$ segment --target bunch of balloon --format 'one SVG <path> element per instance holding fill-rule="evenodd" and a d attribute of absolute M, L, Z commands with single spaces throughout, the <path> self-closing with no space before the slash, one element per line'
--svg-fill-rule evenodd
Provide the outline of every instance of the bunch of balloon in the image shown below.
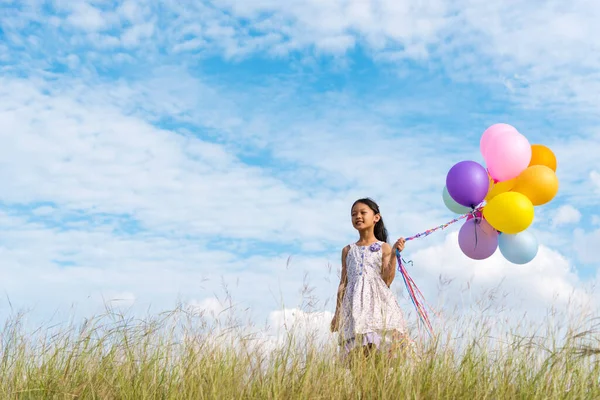
<path fill-rule="evenodd" d="M 526 137 L 509 124 L 495 124 L 488 128 L 481 137 L 480 148 L 488 169 L 490 186 L 483 210 L 483 217 L 500 233 L 499 248 L 503 256 L 509 261 L 516 264 L 526 264 L 534 259 L 538 251 L 538 241 L 534 234 L 528 229 L 534 220 L 534 207 L 547 204 L 558 194 L 559 182 L 556 175 L 557 158 L 550 148 L 540 144 L 530 144 Z"/>
<path fill-rule="evenodd" d="M 489 258 L 499 248 L 503 256 L 509 261 L 516 264 L 525 264 L 534 259 L 538 251 L 538 243 L 533 233 L 528 230 L 534 219 L 534 207 L 548 203 L 557 195 L 559 183 L 555 173 L 557 164 L 555 155 L 548 147 L 537 144 L 531 145 L 527 138 L 509 124 L 495 124 L 484 131 L 480 143 L 480 149 L 487 168 L 474 161 L 462 161 L 453 166 L 448 173 L 443 194 L 443 200 L 448 209 L 458 214 L 471 214 L 459 231 L 459 245 L 463 253 L 470 258 L 478 260 Z"/>

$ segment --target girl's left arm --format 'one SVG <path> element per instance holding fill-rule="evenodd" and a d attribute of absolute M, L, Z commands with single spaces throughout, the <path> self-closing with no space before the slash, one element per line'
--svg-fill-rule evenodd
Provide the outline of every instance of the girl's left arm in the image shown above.
<path fill-rule="evenodd" d="M 395 255 L 393 253 L 392 248 L 388 243 L 384 243 L 382 247 L 382 278 L 389 288 L 395 277 L 396 266 L 397 262 Z"/>

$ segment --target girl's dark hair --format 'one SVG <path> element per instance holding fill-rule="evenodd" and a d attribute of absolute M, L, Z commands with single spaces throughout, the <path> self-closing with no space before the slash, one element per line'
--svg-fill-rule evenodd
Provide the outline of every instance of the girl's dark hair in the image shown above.
<path fill-rule="evenodd" d="M 379 207 L 376 202 L 369 198 L 364 198 L 357 200 L 353 203 L 352 208 L 358 203 L 364 204 L 370 208 L 376 215 L 379 214 L 381 219 L 375 224 L 374 230 L 374 234 L 376 238 L 380 241 L 387 242 L 388 238 L 388 233 L 384 223 L 383 219 L 380 214 Z"/>

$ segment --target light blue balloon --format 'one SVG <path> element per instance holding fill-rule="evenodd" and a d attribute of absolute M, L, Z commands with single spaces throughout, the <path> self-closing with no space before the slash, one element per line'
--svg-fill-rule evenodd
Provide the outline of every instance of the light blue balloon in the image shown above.
<path fill-rule="evenodd" d="M 533 233 L 527 230 L 513 235 L 504 233 L 499 236 L 499 248 L 502 255 L 510 262 L 516 264 L 524 264 L 528 263 L 534 259 L 538 252 L 538 243 L 537 239 Z"/>
<path fill-rule="evenodd" d="M 463 206 L 455 201 L 451 196 L 448 191 L 447 186 L 444 186 L 443 193 L 443 199 L 444 203 L 449 210 L 457 214 L 459 214 L 463 215 L 467 213 L 471 212 L 471 208 L 470 208 Z"/>

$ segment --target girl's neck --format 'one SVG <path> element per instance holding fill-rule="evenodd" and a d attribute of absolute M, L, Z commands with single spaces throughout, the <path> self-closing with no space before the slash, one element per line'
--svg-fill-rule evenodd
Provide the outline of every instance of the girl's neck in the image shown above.
<path fill-rule="evenodd" d="M 373 230 L 368 230 L 364 231 L 359 231 L 359 238 L 358 243 L 363 244 L 369 244 L 377 241 Z"/>

